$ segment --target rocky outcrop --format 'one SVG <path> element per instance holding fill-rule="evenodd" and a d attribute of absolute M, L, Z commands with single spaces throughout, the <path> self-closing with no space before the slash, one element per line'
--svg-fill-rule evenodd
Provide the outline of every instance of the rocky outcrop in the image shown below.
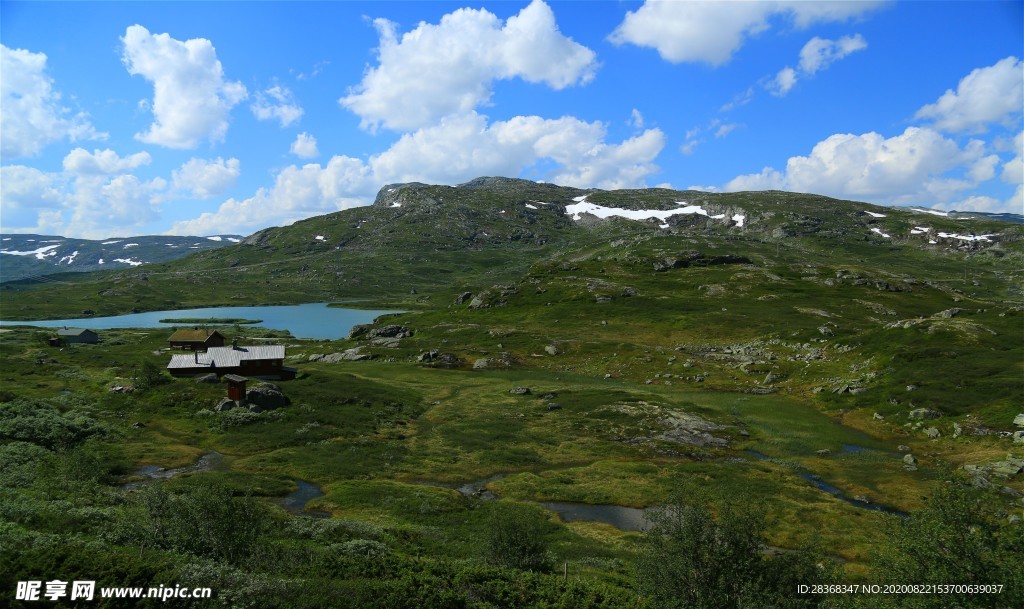
<path fill-rule="evenodd" d="M 269 383 L 265 383 L 249 389 L 246 395 L 246 400 L 249 404 L 249 409 L 254 412 L 260 412 L 266 410 L 271 410 L 288 406 L 289 400 L 283 393 L 278 386 Z"/>

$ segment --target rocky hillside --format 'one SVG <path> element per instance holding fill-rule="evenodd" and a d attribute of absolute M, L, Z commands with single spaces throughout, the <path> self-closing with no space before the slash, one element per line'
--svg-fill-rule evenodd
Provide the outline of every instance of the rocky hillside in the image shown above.
<path fill-rule="evenodd" d="M 77 239 L 58 236 L 27 234 L 0 234 L 0 281 L 17 280 L 60 273 L 123 269 L 170 261 L 201 251 L 205 251 L 240 242 L 241 237 L 236 235 L 218 235 L 206 237 L 146 236 L 100 240 Z"/>
<path fill-rule="evenodd" d="M 496 284 L 520 278 L 534 263 L 546 260 L 577 260 L 600 256 L 647 256 L 652 266 L 675 264 L 700 240 L 704 254 L 747 258 L 772 252 L 809 263 L 857 261 L 889 274 L 926 275 L 933 281 L 971 273 L 971 268 L 995 264 L 991 276 L 1005 297 L 1014 292 L 1013 283 L 998 280 L 1020 264 L 1024 225 L 989 218 L 910 208 L 891 208 L 813 195 L 782 192 L 714 193 L 657 189 L 607 191 L 578 189 L 516 179 L 487 177 L 454 187 L 414 183 L 385 185 L 372 206 L 355 208 L 257 232 L 238 243 L 165 264 L 150 264 L 124 272 L 75 280 L 58 301 L 36 295 L 33 286 L 9 286 L 4 298 L 17 305 L 4 312 L 10 318 L 78 312 L 117 313 L 134 309 L 363 299 L 405 307 L 425 306 L 427 298 L 449 295 L 484 284 Z"/>

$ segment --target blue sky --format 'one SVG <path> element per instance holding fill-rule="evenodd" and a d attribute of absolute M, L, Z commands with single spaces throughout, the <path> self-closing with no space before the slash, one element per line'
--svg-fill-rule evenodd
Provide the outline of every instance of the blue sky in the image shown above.
<path fill-rule="evenodd" d="M 382 184 L 409 181 L 456 184 L 481 175 L 510 175 L 580 187 L 619 188 L 663 186 L 717 191 L 783 189 L 893 205 L 921 205 L 945 209 L 1023 212 L 1022 111 L 1024 104 L 1024 16 L 1021 2 L 535 2 L 452 2 L 0 3 L 2 158 L 0 230 L 98 238 L 165 233 L 198 235 L 242 233 L 371 202 Z"/>

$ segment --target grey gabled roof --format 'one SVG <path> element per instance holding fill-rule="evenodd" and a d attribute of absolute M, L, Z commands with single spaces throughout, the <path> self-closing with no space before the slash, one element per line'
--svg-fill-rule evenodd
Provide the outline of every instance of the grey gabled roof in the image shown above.
<path fill-rule="evenodd" d="M 57 330 L 57 336 L 79 336 L 87 332 L 95 333 L 90 330 L 82 328 L 63 328 Z"/>
<path fill-rule="evenodd" d="M 285 356 L 285 347 L 281 345 L 260 345 L 262 346 L 216 347 L 211 347 L 204 353 L 182 354 L 172 356 L 168 369 L 206 368 L 232 368 L 239 367 L 242 361 L 253 360 L 283 360 Z"/>

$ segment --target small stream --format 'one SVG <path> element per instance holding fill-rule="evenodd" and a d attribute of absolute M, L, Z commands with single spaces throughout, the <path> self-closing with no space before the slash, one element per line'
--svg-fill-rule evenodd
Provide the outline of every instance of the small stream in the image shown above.
<path fill-rule="evenodd" d="M 165 468 L 153 465 L 144 466 L 131 473 L 133 477 L 144 476 L 143 480 L 134 481 L 123 484 L 121 488 L 127 490 L 135 489 L 158 480 L 166 480 L 185 473 L 195 473 L 207 471 L 220 471 L 226 469 L 223 455 L 216 450 L 202 455 L 193 465 L 176 468 Z"/>
<path fill-rule="evenodd" d="M 808 482 L 817 489 L 827 493 L 848 504 L 858 508 L 900 516 L 907 516 L 907 513 L 887 506 L 857 500 L 849 497 L 840 489 L 823 481 L 817 474 L 798 470 L 799 466 L 791 462 L 773 458 L 754 450 L 748 449 L 743 451 L 759 460 L 770 462 L 792 470 L 801 478 Z M 843 451 L 852 453 L 867 452 L 873 450 L 853 445 L 843 445 Z"/>

